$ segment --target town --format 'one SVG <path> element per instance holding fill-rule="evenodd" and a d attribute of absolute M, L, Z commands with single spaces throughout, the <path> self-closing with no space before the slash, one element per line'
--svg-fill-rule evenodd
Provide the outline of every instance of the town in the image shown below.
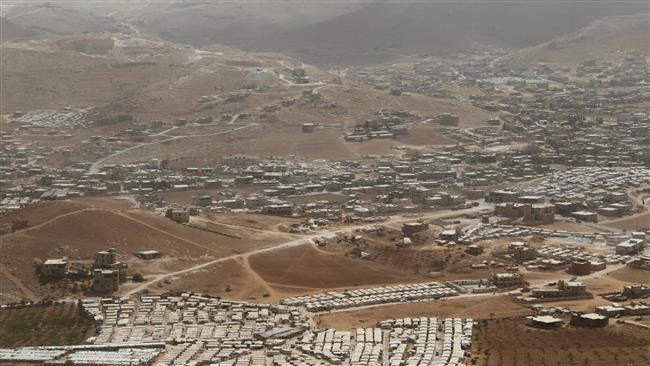
<path fill-rule="evenodd" d="M 319 61 L 309 48 L 269 50 L 241 44 L 170 37 L 176 30 L 152 32 L 154 14 L 176 14 L 180 22 L 233 11 L 221 4 L 151 4 L 142 9 L 129 5 L 101 16 L 76 6 L 56 3 L 0 6 L 0 20 L 28 33 L 2 42 L 2 105 L 0 137 L 0 364 L 293 366 L 592 365 L 646 365 L 650 360 L 650 85 L 648 59 L 648 40 L 647 14 L 607 13 L 528 43 L 480 42 L 441 52 L 419 50 L 351 62 L 335 52 Z M 87 15 L 98 28 L 75 32 L 48 30 L 49 19 L 68 19 L 71 29 Z M 337 21 L 380 6 L 353 3 Z M 398 47 L 384 46 L 364 51 L 369 55 Z M 56 71 L 51 62 L 59 57 L 66 64 Z M 243 15 L 251 5 L 238 5 Z"/>

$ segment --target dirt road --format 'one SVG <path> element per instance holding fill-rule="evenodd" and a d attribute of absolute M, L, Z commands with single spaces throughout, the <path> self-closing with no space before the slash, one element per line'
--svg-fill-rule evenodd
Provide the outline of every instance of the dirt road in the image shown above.
<path fill-rule="evenodd" d="M 226 262 L 230 260 L 239 260 L 254 255 L 267 252 L 289 248 L 304 245 L 312 244 L 312 240 L 319 237 L 336 235 L 337 233 L 375 225 L 376 224 L 362 224 L 312 234 L 288 241 L 282 244 L 271 247 L 255 250 L 248 252 L 229 256 L 216 259 L 178 271 L 168 273 L 154 276 L 153 278 L 125 292 L 124 295 L 129 296 L 142 291 L 166 279 L 177 276 L 189 273 L 220 263 Z M 437 219 L 469 213 L 478 212 L 486 208 L 478 207 L 474 207 L 469 209 L 459 210 L 447 210 L 424 214 L 418 218 L 429 219 Z M 381 224 L 409 221 L 409 219 L 399 215 L 384 222 Z"/>
<path fill-rule="evenodd" d="M 113 153 L 107 156 L 96 161 L 92 164 L 87 172 L 92 174 L 97 173 L 100 167 L 105 163 L 116 157 L 131 151 L 145 147 L 157 144 L 178 140 L 199 137 L 205 137 L 221 135 L 227 134 L 248 128 L 258 125 L 253 123 L 248 125 L 238 127 L 228 130 L 214 133 L 204 134 L 185 135 L 169 137 L 169 138 L 157 141 L 143 143 L 126 148 Z"/>

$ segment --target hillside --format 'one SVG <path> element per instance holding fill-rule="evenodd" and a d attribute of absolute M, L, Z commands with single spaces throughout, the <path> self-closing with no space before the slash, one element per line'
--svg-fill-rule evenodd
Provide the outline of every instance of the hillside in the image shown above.
<path fill-rule="evenodd" d="M 46 35 L 68 35 L 92 32 L 117 32 L 125 29 L 108 17 L 98 16 L 92 13 L 84 11 L 80 11 L 67 7 L 47 5 L 35 5 L 33 6 L 15 6 L 9 7 L 3 14 L 5 18 L 22 27 L 28 30 L 37 31 Z"/>
<path fill-rule="evenodd" d="M 67 257 L 71 260 L 87 262 L 97 251 L 116 247 L 122 261 L 134 261 L 133 252 L 151 249 L 159 250 L 167 257 L 163 266 L 170 268 L 183 267 L 189 262 L 204 261 L 208 258 L 219 258 L 250 250 L 271 246 L 278 243 L 279 238 L 251 231 L 239 230 L 236 238 L 178 224 L 160 215 L 145 211 L 124 209 L 123 203 L 105 199 L 101 200 L 62 201 L 40 204 L 21 211 L 18 215 L 29 222 L 28 228 L 0 236 L 0 289 L 15 295 L 45 294 L 48 290 L 38 280 L 33 263 L 39 259 Z M 151 271 L 156 273 L 160 268 L 139 265 L 136 261 L 139 270 L 146 274 Z"/>
<path fill-rule="evenodd" d="M 197 99 L 203 96 L 216 96 L 245 89 L 250 91 L 279 87 L 284 89 L 287 83 L 280 78 L 279 74 L 290 72 L 287 68 L 301 63 L 284 56 L 275 54 L 254 54 L 224 47 L 214 47 L 200 50 L 166 41 L 150 36 L 132 36 L 119 33 L 103 33 L 79 36 L 61 37 L 27 43 L 4 43 L 1 47 L 0 62 L 3 85 L 0 106 L 5 111 L 41 109 L 59 109 L 68 105 L 102 107 L 109 106 L 113 109 L 134 115 L 149 118 L 189 117 L 194 114 L 219 113 L 221 106 L 211 106 L 209 110 L 197 104 Z M 58 63 L 52 63 L 51 59 L 57 59 Z M 324 72 L 317 75 L 327 77 Z"/>
<path fill-rule="evenodd" d="M 511 48 L 529 47 L 578 30 L 600 17 L 648 12 L 648 6 L 642 2 L 607 3 L 586 1 L 556 2 L 520 1 L 515 3 L 484 0 L 467 2 L 338 2 L 332 3 L 317 1 L 286 2 L 266 1 L 252 3 L 241 1 L 217 2 L 181 2 L 93 3 L 53 1 L 50 6 L 36 5 L 10 8 L 6 13 L 11 20 L 24 27 L 35 27 L 52 34 L 116 31 L 152 35 L 174 42 L 203 47 L 214 43 L 252 51 L 270 51 L 290 54 L 312 64 L 331 65 L 369 64 L 390 60 L 404 54 L 423 54 L 442 55 L 471 47 L 483 45 Z"/>
<path fill-rule="evenodd" d="M 0 17 L 0 42 L 13 41 L 19 41 L 33 39 L 38 36 L 38 32 L 28 29 L 13 21 L 4 17 Z"/>
<path fill-rule="evenodd" d="M 518 50 L 501 61 L 506 62 L 542 62 L 575 65 L 586 59 L 609 60 L 615 61 L 623 56 L 621 51 L 644 55 L 647 57 L 650 53 L 650 27 L 647 14 L 607 17 L 597 20 L 577 31 L 534 46 Z"/>
<path fill-rule="evenodd" d="M 630 14 L 647 11 L 647 6 L 639 3 L 585 5 L 575 2 L 564 4 L 532 2 L 528 3 L 496 3 L 487 1 L 483 4 L 475 2 L 450 4 L 446 2 L 438 3 L 373 3 L 355 11 L 335 18 L 289 31 L 279 35 L 271 35 L 254 46 L 262 48 L 266 47 L 297 55 L 312 63 L 325 64 L 376 63 L 401 54 L 423 54 L 442 55 L 479 45 L 487 45 L 510 48 L 520 48 L 534 45 L 579 29 L 600 17 L 610 15 Z"/>

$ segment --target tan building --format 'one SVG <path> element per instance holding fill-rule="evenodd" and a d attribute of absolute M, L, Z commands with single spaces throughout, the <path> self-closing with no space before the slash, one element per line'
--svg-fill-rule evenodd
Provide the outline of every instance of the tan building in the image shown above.
<path fill-rule="evenodd" d="M 59 259 L 48 259 L 41 265 L 40 269 L 40 273 L 42 277 L 53 279 L 66 277 L 68 266 L 68 261 L 64 258 Z"/>
<path fill-rule="evenodd" d="M 95 269 L 93 272 L 93 281 L 92 288 L 94 292 L 101 293 L 111 293 L 117 291 L 119 288 L 119 270 L 111 270 Z"/>
<path fill-rule="evenodd" d="M 530 247 L 528 243 L 520 241 L 509 243 L 508 250 L 514 259 L 521 262 L 529 261 L 535 259 L 536 255 L 536 251 L 534 248 Z"/>
<path fill-rule="evenodd" d="M 177 208 L 173 209 L 171 208 L 166 210 L 166 216 L 172 220 L 178 223 L 188 223 L 190 218 L 190 212 L 186 209 Z"/>
<path fill-rule="evenodd" d="M 572 281 L 566 281 L 560 280 L 557 284 L 557 288 L 540 288 L 532 289 L 532 297 L 539 298 L 552 298 L 575 297 L 579 297 L 587 295 L 586 289 L 586 285 L 582 282 Z"/>
<path fill-rule="evenodd" d="M 523 285 L 524 283 L 523 277 L 519 273 L 515 272 L 505 272 L 503 273 L 496 273 L 492 275 L 492 282 L 498 287 L 511 287 Z"/>
<path fill-rule="evenodd" d="M 524 223 L 525 222 L 537 224 L 551 224 L 554 222 L 555 214 L 555 206 L 551 204 L 525 204 L 523 210 Z"/>
<path fill-rule="evenodd" d="M 415 222 L 411 222 L 409 223 L 404 223 L 402 228 L 402 232 L 405 237 L 411 237 L 415 234 L 429 229 L 429 224 L 427 223 Z"/>
<path fill-rule="evenodd" d="M 501 216 L 514 219 L 522 217 L 524 214 L 524 204 L 518 203 L 506 202 L 501 203 L 497 203 L 495 206 L 495 213 L 497 216 Z"/>
<path fill-rule="evenodd" d="M 94 268 L 105 269 L 110 269 L 116 261 L 116 251 L 113 247 L 109 249 L 104 251 L 100 251 L 95 254 Z"/>
<path fill-rule="evenodd" d="M 569 271 L 572 274 L 581 276 L 583 275 L 587 275 L 591 273 L 591 265 L 590 261 L 578 259 L 580 260 L 573 261 L 570 266 Z"/>

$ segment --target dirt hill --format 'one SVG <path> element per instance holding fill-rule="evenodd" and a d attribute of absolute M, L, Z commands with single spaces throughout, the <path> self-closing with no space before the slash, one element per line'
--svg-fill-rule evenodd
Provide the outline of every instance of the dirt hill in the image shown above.
<path fill-rule="evenodd" d="M 508 57 L 504 58 L 503 62 L 544 62 L 574 65 L 579 63 L 586 59 L 609 60 L 615 60 L 621 58 L 625 53 L 630 52 L 648 56 L 650 52 L 650 31 L 649 14 L 640 14 L 625 16 L 607 17 L 600 19 L 577 31 L 534 46 L 517 51 Z"/>
<path fill-rule="evenodd" d="M 102 107 L 109 106 L 114 110 L 148 118 L 190 117 L 194 113 L 219 113 L 220 107 L 199 105 L 197 99 L 203 96 L 215 97 L 227 93 L 246 89 L 252 91 L 277 87 L 285 88 L 286 82 L 280 79 L 279 74 L 291 72 L 287 68 L 301 63 L 284 56 L 273 54 L 254 54 L 224 47 L 213 47 L 201 50 L 148 36 L 136 36 L 119 33 L 104 33 L 79 36 L 61 37 L 25 43 L 5 43 L 0 46 L 0 62 L 3 85 L 0 105 L 3 111 L 42 109 L 59 109 L 68 105 Z"/>
<path fill-rule="evenodd" d="M 117 32 L 125 29 L 110 18 L 99 16 L 89 12 L 72 9 L 68 7 L 38 4 L 31 6 L 16 6 L 8 7 L 4 12 L 4 17 L 16 24 L 28 30 L 37 31 L 45 35 L 68 35 L 92 32 Z"/>
<path fill-rule="evenodd" d="M 47 294 L 47 289 L 40 285 L 34 265 L 35 260 L 66 257 L 73 261 L 91 262 L 95 252 L 109 248 L 117 249 L 119 260 L 127 262 L 134 259 L 133 255 L 135 251 L 154 249 L 161 251 L 165 257 L 165 264 L 173 267 L 188 261 L 193 263 L 276 245 L 282 238 L 243 229 L 238 231 L 236 236 L 226 235 L 178 224 L 158 214 L 142 210 L 128 209 L 123 202 L 106 199 L 80 199 L 82 200 L 47 202 L 31 206 L 13 215 L 28 221 L 28 227 L 0 237 L 0 290 L 0 301 L 3 301 L 3 293 L 7 291 L 16 295 Z M 146 274 L 152 269 L 140 266 L 139 270 Z M 0 222 L 11 221 L 10 216 Z"/>
<path fill-rule="evenodd" d="M 631 14 L 647 11 L 647 4 L 634 3 L 600 4 L 525 2 L 472 2 L 391 3 L 373 3 L 348 14 L 297 29 L 293 29 L 279 35 L 272 35 L 255 46 L 262 47 L 266 46 L 292 54 L 296 54 L 310 62 L 321 64 L 375 63 L 402 54 L 423 54 L 442 55 L 482 44 L 512 48 L 531 46 L 579 29 L 600 17 L 611 15 Z"/>
<path fill-rule="evenodd" d="M 4 17 L 0 17 L 0 42 L 15 41 L 27 40 L 32 39 L 38 37 L 39 33 L 33 30 L 27 29 L 19 24 L 11 20 Z"/>
<path fill-rule="evenodd" d="M 340 65 L 377 63 L 405 54 L 427 54 L 440 55 L 484 44 L 514 48 L 529 47 L 580 29 L 596 19 L 606 16 L 632 14 L 649 11 L 646 3 L 640 2 L 594 2 L 590 1 L 546 2 L 535 1 L 499 2 L 486 0 L 482 1 L 436 2 L 339 2 L 331 3 L 318 1 L 206 2 L 140 2 L 123 4 L 52 1 L 56 6 L 17 7 L 8 12 L 12 20 L 25 27 L 38 27 L 52 34 L 77 34 L 81 32 L 116 31 L 155 35 L 170 41 L 201 47 L 212 44 L 223 44 L 233 47 L 254 51 L 266 50 L 290 54 L 311 63 L 321 65 Z"/>

